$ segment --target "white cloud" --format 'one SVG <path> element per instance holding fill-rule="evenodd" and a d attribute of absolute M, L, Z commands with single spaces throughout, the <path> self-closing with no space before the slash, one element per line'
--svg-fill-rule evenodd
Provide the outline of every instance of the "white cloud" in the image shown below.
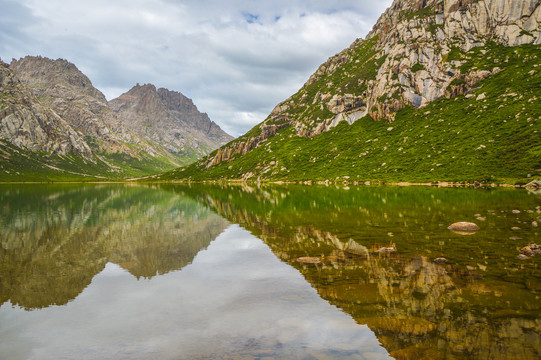
<path fill-rule="evenodd" d="M 214 121 L 234 135 L 240 135 L 264 119 L 276 104 L 294 94 L 323 61 L 346 47 L 358 37 L 365 36 L 377 18 L 392 1 L 345 0 L 340 2 L 287 0 L 262 1 L 176 0 L 96 0 L 90 3 L 82 0 L 21 0 L 0 0 L 3 13 L 0 17 L 0 55 L 3 59 L 33 55 L 67 59 L 77 65 L 109 99 L 119 95 L 138 83 L 149 83 L 181 92 L 193 99 L 200 111 L 207 112 Z"/>

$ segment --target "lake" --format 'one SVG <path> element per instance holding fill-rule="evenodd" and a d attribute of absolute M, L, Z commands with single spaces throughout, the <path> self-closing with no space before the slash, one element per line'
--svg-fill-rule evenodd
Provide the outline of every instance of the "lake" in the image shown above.
<path fill-rule="evenodd" d="M 541 196 L 522 189 L 495 189 L 371 186 L 304 186 L 80 184 L 26 185 L 0 185 L 0 359 L 442 359 L 541 359 L 541 255 L 519 259 L 519 250 L 530 243 L 541 244 Z M 458 221 L 475 222 L 480 231 L 466 234 L 451 232 L 447 226 Z"/>

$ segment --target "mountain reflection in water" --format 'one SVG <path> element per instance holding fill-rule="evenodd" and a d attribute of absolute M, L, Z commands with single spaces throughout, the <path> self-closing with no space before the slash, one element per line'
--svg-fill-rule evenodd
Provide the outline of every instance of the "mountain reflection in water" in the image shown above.
<path fill-rule="evenodd" d="M 237 225 L 233 225 L 183 193 L 183 189 L 164 186 L 88 185 L 27 186 L 10 185 L 0 188 L 2 207 L 0 238 L 0 271 L 2 303 L 0 307 L 0 352 L 2 359 L 57 359 L 61 358 L 92 359 L 162 359 L 271 358 L 306 359 L 310 358 L 355 359 L 389 359 L 389 355 L 369 328 L 355 322 L 353 318 L 322 299 L 297 270 L 278 259 L 265 243 Z"/>
<path fill-rule="evenodd" d="M 427 359 L 541 359 L 541 282 L 540 255 L 522 260 L 517 257 L 519 248 L 540 240 L 541 196 L 515 189 L 462 189 L 418 187 L 363 187 L 341 188 L 316 186 L 120 185 L 8 185 L 0 186 L 0 302 L 0 354 L 7 359 L 106 358 L 268 358 Z M 458 220 L 477 223 L 481 230 L 468 235 L 453 233 L 446 228 Z M 382 247 L 397 249 L 388 253 L 375 252 Z M 448 262 L 433 262 L 443 256 Z"/>
<path fill-rule="evenodd" d="M 323 298 L 347 312 L 360 324 L 367 324 L 376 334 L 389 353 L 397 359 L 541 359 L 541 281 L 540 256 L 519 260 L 517 249 L 540 240 L 541 197 L 516 189 L 460 189 L 417 187 L 357 187 L 342 189 L 312 186 L 262 187 L 251 186 L 215 187 L 192 186 L 170 188 L 189 195 L 212 208 L 231 222 L 240 224 L 264 241 L 279 258 L 297 268 Z M 478 223 L 482 230 L 470 235 L 451 233 L 446 227 L 457 221 L 470 221 Z M 374 250 L 392 245 L 398 251 L 388 254 L 377 254 Z M 437 264 L 432 260 L 445 256 L 447 263 Z M 318 260 L 310 263 L 296 261 L 301 257 Z"/>
<path fill-rule="evenodd" d="M 1 273 L 0 294 L 0 303 L 8 302 L 28 309 L 65 304 L 77 296 L 105 266 L 107 262 L 116 263 L 136 277 L 150 277 L 180 269 L 191 262 L 193 257 L 228 226 L 227 221 L 194 201 L 173 193 L 136 186 L 98 185 L 78 185 L 0 185 L 0 201 L 2 205 L 0 229 L 0 269 Z"/>

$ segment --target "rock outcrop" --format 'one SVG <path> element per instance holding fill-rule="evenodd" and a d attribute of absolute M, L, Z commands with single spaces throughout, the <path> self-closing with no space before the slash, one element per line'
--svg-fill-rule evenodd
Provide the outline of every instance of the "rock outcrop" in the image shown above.
<path fill-rule="evenodd" d="M 109 107 L 105 96 L 93 86 L 91 82 L 74 64 L 62 59 L 53 60 L 48 58 L 28 56 L 11 62 L 10 67 L 21 81 L 30 89 L 39 101 L 53 110 L 77 131 L 84 135 L 93 137 L 100 140 L 102 150 L 111 151 L 129 152 L 123 143 L 142 143 L 125 128 L 119 125 L 120 121 Z M 159 151 L 153 148 L 154 155 Z"/>
<path fill-rule="evenodd" d="M 501 71 L 497 65 L 488 70 L 479 70 L 474 67 L 463 69 L 465 53 L 476 47 L 490 47 L 492 43 L 510 46 L 528 44 L 541 45 L 541 1 L 534 0 L 395 0 L 380 18 L 365 39 L 357 39 L 349 48 L 330 58 L 311 76 L 298 93 L 276 106 L 267 119 L 238 141 L 223 149 L 219 153 L 243 153 L 248 143 L 262 142 L 251 135 L 280 119 L 287 119 L 287 124 L 293 126 L 298 136 L 315 136 L 333 128 L 344 120 L 350 124 L 368 115 L 377 120 L 393 121 L 397 111 L 409 106 L 420 108 L 440 98 L 461 95 L 475 88 L 476 83 Z M 223 162 L 218 155 L 205 161 L 207 167 Z"/>
<path fill-rule="evenodd" d="M 189 98 L 178 92 L 162 88 L 158 89 L 153 85 L 149 84 L 142 85 L 138 84 L 126 93 L 108 102 L 111 108 L 123 122 L 124 126 L 129 126 L 135 133 L 149 141 L 160 144 L 172 152 L 179 152 L 192 150 L 199 154 L 204 155 L 234 139 L 222 130 L 217 124 L 210 120 L 206 113 L 201 113 Z"/>
<path fill-rule="evenodd" d="M 466 52 L 475 47 L 484 46 L 491 41 L 509 46 L 527 44 L 541 44 L 541 3 L 536 0 L 483 0 L 479 1 L 465 0 L 395 0 L 391 7 L 383 14 L 365 40 L 357 40 L 350 47 L 324 63 L 308 81 L 307 85 L 314 83 L 323 76 L 331 74 L 355 60 L 355 50 L 364 46 L 367 40 L 375 39 L 375 44 L 368 49 L 373 53 L 369 60 L 379 64 L 374 78 L 359 79 L 360 89 L 366 83 L 366 90 L 357 96 L 353 94 L 334 94 L 329 102 L 330 93 L 312 100 L 326 107 L 336 116 L 325 120 L 322 124 L 313 124 L 311 134 L 317 134 L 334 126 L 341 120 L 352 122 L 368 114 L 377 119 L 386 118 L 392 121 L 393 113 L 408 105 L 419 107 L 445 96 L 457 95 L 471 89 L 475 83 L 499 71 L 496 67 L 490 72 L 472 72 L 463 73 L 460 69 L 461 62 L 453 58 L 458 51 Z M 346 76 L 356 76 L 355 72 L 346 72 Z"/>
<path fill-rule="evenodd" d="M 86 157 L 91 157 L 91 151 L 88 145 L 84 140 L 68 123 L 49 108 L 40 104 L 32 93 L 15 75 L 8 65 L 0 61 L 0 139 L 7 141 L 19 147 L 33 151 L 45 151 L 53 154 L 64 155 L 70 152 L 76 152 Z"/>

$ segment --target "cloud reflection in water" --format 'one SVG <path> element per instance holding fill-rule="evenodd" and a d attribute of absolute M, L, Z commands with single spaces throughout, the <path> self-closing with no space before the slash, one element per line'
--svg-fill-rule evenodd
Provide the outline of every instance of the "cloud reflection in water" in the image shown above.
<path fill-rule="evenodd" d="M 146 359 L 211 358 L 227 356 L 273 356 L 281 358 L 299 358 L 324 355 L 334 358 L 361 359 L 369 355 L 371 359 L 385 359 L 390 357 L 369 328 L 358 324 L 349 316 L 319 297 L 297 270 L 278 260 L 263 242 L 237 225 L 233 225 L 196 256 L 192 263 L 181 270 L 148 279 L 137 279 L 117 265 L 110 263 L 96 276 L 82 294 L 65 306 L 56 306 L 28 312 L 5 303 L 0 309 L 0 322 L 9 320 L 10 326 L 2 330 L 0 346 L 8 355 L 12 349 L 31 348 L 31 352 L 18 354 L 15 358 L 55 359 L 75 357 L 79 359 L 114 358 Z"/>

